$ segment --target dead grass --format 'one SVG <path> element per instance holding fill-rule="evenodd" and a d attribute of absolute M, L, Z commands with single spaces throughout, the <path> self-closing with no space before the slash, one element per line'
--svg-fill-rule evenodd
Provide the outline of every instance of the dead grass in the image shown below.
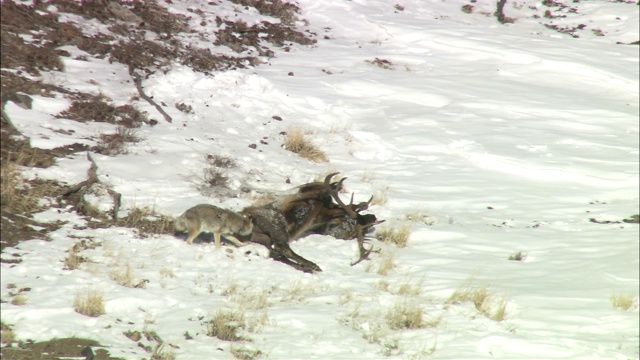
<path fill-rule="evenodd" d="M 634 309 L 638 307 L 638 299 L 631 293 L 626 294 L 620 293 L 616 293 L 615 291 L 611 293 L 609 299 L 612 307 L 616 310 L 629 311 Z"/>
<path fill-rule="evenodd" d="M 118 126 L 113 134 L 100 134 L 100 140 L 93 150 L 96 152 L 104 155 L 113 156 L 120 154 L 128 154 L 127 144 L 141 141 L 142 139 L 139 135 L 136 129 L 123 126 Z"/>
<path fill-rule="evenodd" d="M 58 183 L 51 181 L 37 180 L 27 181 L 23 178 L 16 164 L 29 164 L 32 162 L 20 157 L 28 155 L 25 152 L 13 161 L 2 161 L 0 168 L 0 200 L 4 211 L 26 215 L 29 215 L 42 209 L 44 205 L 40 202 L 45 198 L 55 196 L 59 189 Z"/>
<path fill-rule="evenodd" d="M 116 268 L 111 271 L 109 275 L 111 280 L 112 280 L 118 284 L 130 288 L 135 286 L 136 284 L 132 271 L 131 267 L 132 266 L 128 263 L 123 266 L 119 268 Z"/>
<path fill-rule="evenodd" d="M 244 336 L 240 335 L 240 331 L 245 327 L 245 313 L 238 310 L 226 310 L 218 309 L 213 317 L 206 322 L 206 332 L 207 336 L 214 337 L 224 341 L 243 341 L 248 339 Z"/>
<path fill-rule="evenodd" d="M 378 229 L 375 234 L 378 239 L 383 242 L 395 244 L 398 248 L 403 248 L 407 246 L 408 240 L 411 233 L 411 228 L 408 223 L 404 222 L 393 224 L 384 226 Z"/>
<path fill-rule="evenodd" d="M 81 264 L 87 261 L 83 256 L 79 255 L 77 251 L 73 248 L 69 250 L 69 254 L 64 260 L 65 269 L 70 270 L 74 270 L 78 269 Z"/>
<path fill-rule="evenodd" d="M 150 234 L 173 234 L 173 219 L 168 216 L 156 213 L 154 209 L 147 207 L 135 207 L 131 209 L 126 217 L 119 218 L 115 225 L 138 229 L 139 236 L 146 236 Z"/>
<path fill-rule="evenodd" d="M 2 323 L 4 322 L 0 323 L 0 343 L 7 345 L 9 345 L 15 342 L 15 334 L 11 328 L 4 323 Z"/>
<path fill-rule="evenodd" d="M 104 301 L 102 292 L 94 289 L 90 289 L 82 292 L 77 292 L 74 300 L 73 307 L 76 312 L 86 316 L 95 317 L 105 314 Z"/>
<path fill-rule="evenodd" d="M 305 131 L 299 126 L 294 126 L 287 129 L 284 147 L 287 150 L 297 154 L 306 159 L 316 162 L 327 162 L 328 160 L 324 152 L 307 139 L 305 135 Z"/>
<path fill-rule="evenodd" d="M 371 200 L 371 205 L 385 205 L 388 201 L 388 192 L 389 188 L 385 186 L 385 188 L 377 190 L 374 192 L 372 202 Z"/>
<path fill-rule="evenodd" d="M 236 359 L 241 360 L 251 360 L 260 358 L 263 354 L 259 349 L 253 349 L 245 347 L 239 347 L 231 346 L 230 351 L 231 355 Z"/>
<path fill-rule="evenodd" d="M 377 269 L 376 267 L 375 272 L 379 275 L 385 276 L 389 274 L 396 266 L 394 258 L 394 253 L 386 251 L 380 258 L 377 264 Z M 365 270 L 365 271 L 369 272 L 373 270 L 374 266 L 372 262 L 369 262 Z"/>
<path fill-rule="evenodd" d="M 134 107 L 130 105 L 122 105 L 117 107 L 111 104 L 111 100 L 103 95 L 99 94 L 87 99 L 73 101 L 71 107 L 55 116 L 58 118 L 64 118 L 82 122 L 92 121 L 99 122 L 103 122 L 120 125 L 129 128 L 135 128 L 139 127 L 144 123 L 148 122 L 147 117 Z"/>
<path fill-rule="evenodd" d="M 18 294 L 11 300 L 11 304 L 17 306 L 21 306 L 26 305 L 27 299 L 27 297 L 26 296 L 22 294 Z"/>
<path fill-rule="evenodd" d="M 446 304 L 457 304 L 465 302 L 472 302 L 478 311 L 487 317 L 495 321 L 503 321 L 506 315 L 506 304 L 507 306 L 506 296 L 498 297 L 490 293 L 488 288 L 486 285 L 478 286 L 473 284 L 473 277 L 464 283 L 447 299 Z"/>
<path fill-rule="evenodd" d="M 423 318 L 423 310 L 419 305 L 403 301 L 395 304 L 388 310 L 385 317 L 388 325 L 392 330 L 409 329 L 416 329 L 425 327 L 425 322 Z"/>
<path fill-rule="evenodd" d="M 152 354 L 151 355 L 151 360 L 175 360 L 176 356 L 174 351 L 172 347 L 164 343 L 159 343 L 155 348 Z"/>

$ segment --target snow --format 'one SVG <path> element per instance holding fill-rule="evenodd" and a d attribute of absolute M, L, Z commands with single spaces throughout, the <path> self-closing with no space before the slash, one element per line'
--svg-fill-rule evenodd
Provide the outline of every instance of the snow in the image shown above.
<path fill-rule="evenodd" d="M 231 347 L 258 349 L 268 359 L 525 359 L 638 359 L 639 230 L 636 224 L 595 224 L 588 219 L 617 221 L 639 213 L 638 123 L 639 97 L 638 46 L 615 44 L 638 40 L 638 6 L 632 3 L 597 1 L 572 3 L 580 12 L 557 21 L 561 24 L 586 23 L 589 27 L 576 39 L 544 27 L 529 15 L 546 8 L 536 1 L 521 1 L 504 9 L 517 22 L 501 25 L 492 15 L 495 3 L 476 2 L 473 14 L 461 12 L 462 1 L 401 1 L 402 12 L 386 1 L 299 1 L 301 16 L 318 35 L 315 46 L 295 45 L 260 66 L 205 75 L 175 63 L 167 73 L 157 72 L 143 82 L 146 93 L 164 104 L 174 122 L 168 123 L 144 100 L 132 102 L 160 122 L 140 129 L 141 142 L 130 146 L 128 154 L 111 157 L 93 153 L 100 181 L 123 195 L 122 215 L 134 207 L 147 206 L 172 217 L 199 203 L 213 203 L 238 211 L 263 193 L 283 194 L 332 170 L 349 177 L 346 184 L 360 202 L 377 192 L 389 200 L 370 209 L 391 224 L 402 223 L 409 214 L 421 214 L 420 220 L 410 222 L 412 231 L 406 249 L 371 241 L 381 252 L 352 268 L 357 255 L 357 243 L 314 234 L 292 243 L 292 249 L 324 270 L 311 276 L 269 259 L 261 245 L 216 248 L 210 244 L 189 245 L 174 236 L 139 237 L 131 228 L 90 229 L 74 212 L 47 210 L 37 218 L 69 222 L 51 234 L 52 241 L 30 240 L 2 254 L 22 253 L 22 264 L 2 263 L 1 296 L 8 299 L 8 284 L 30 288 L 25 306 L 1 303 L 3 323 L 11 324 L 18 339 L 46 340 L 56 337 L 78 336 L 98 340 L 114 357 L 139 358 L 150 356 L 122 332 L 152 330 L 172 346 L 178 359 L 229 359 Z M 95 144 L 98 134 L 114 131 L 115 126 L 53 118 L 70 105 L 69 99 L 33 96 L 33 110 L 25 110 L 9 102 L 5 110 L 34 147 L 52 148 L 77 142 Z M 136 91 L 124 65 L 93 58 L 89 62 L 72 59 L 83 52 L 68 45 L 64 71 L 43 75 L 70 89 L 109 96 L 118 106 L 129 102 Z M 248 319 L 260 324 L 239 344 L 206 336 L 206 322 L 220 309 L 238 309 L 243 306 Z M 495 321 L 483 315 L 471 303 L 447 304 L 448 296 L 470 279 L 507 301 L 505 321 Z M 230 170 L 230 194 L 200 192 L 206 154 L 229 156 L 237 160 L 239 168 Z M 281 132 L 297 125 L 312 131 L 312 141 L 328 154 L 329 163 L 313 163 L 283 149 Z M 386 326 L 385 315 L 395 304 L 419 305 L 427 319 L 441 318 L 437 326 L 393 331 Z M 85 154 L 77 154 L 48 169 L 28 169 L 29 177 L 56 178 L 71 184 L 84 180 L 89 165 Z M 96 288 L 104 293 L 106 314 L 92 319 L 72 311 L 76 292 Z M 63 262 L 78 239 L 90 239 L 103 245 L 80 253 L 90 260 L 75 270 L 64 270 Z M 144 289 L 119 286 L 109 275 L 127 265 L 132 269 L 134 281 L 149 280 Z M 632 311 L 614 310 L 608 300 L 612 292 L 633 295 L 637 300 Z M 201 4 L 195 0 L 160 4 L 180 13 Z M 397 265 L 384 276 L 377 272 L 388 255 Z M 264 294 L 269 305 L 253 308 L 245 302 Z M 401 284 L 415 286 L 417 294 L 398 294 Z M 249 24 L 258 21 L 255 11 L 240 14 Z M 224 0 L 218 8 L 229 16 L 235 9 Z M 372 63 L 377 58 L 393 63 L 389 70 Z M 598 37 L 590 33 L 591 27 L 606 30 L 608 36 Z M 190 104 L 191 113 L 180 112 L 172 104 Z M 509 256 L 522 250 L 524 261 L 508 261 Z M 74 136 L 63 135 L 56 129 L 74 130 Z M 84 18 L 68 15 L 67 19 L 80 24 Z M 90 32 L 100 27 L 92 20 Z"/>

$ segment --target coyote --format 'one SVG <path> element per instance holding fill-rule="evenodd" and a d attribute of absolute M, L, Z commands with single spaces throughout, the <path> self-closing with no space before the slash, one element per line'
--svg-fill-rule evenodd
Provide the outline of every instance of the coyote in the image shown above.
<path fill-rule="evenodd" d="M 246 236 L 251 234 L 253 229 L 253 224 L 251 218 L 245 214 L 240 214 L 208 204 L 199 204 L 189 209 L 176 219 L 174 223 L 174 228 L 176 233 L 183 232 L 188 232 L 187 244 L 192 244 L 193 240 L 202 232 L 210 232 L 214 233 L 215 245 L 218 249 L 221 244 L 221 235 L 225 235 L 238 234 Z M 237 246 L 242 246 L 245 244 L 236 239 L 230 237 L 227 239 Z"/>

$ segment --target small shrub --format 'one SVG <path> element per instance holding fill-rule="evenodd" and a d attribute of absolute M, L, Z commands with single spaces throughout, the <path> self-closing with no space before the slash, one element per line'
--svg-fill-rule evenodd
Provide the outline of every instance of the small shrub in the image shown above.
<path fill-rule="evenodd" d="M 612 292 L 609 298 L 611 304 L 614 309 L 619 310 L 627 311 L 632 310 L 638 306 L 638 299 L 634 297 L 634 295 L 630 293 L 626 294 Z"/>
<path fill-rule="evenodd" d="M 406 247 L 409 237 L 411 233 L 411 228 L 408 224 L 403 222 L 395 226 L 390 225 L 383 227 L 376 231 L 376 237 L 381 241 L 387 243 L 392 243 L 401 248 Z"/>
<path fill-rule="evenodd" d="M 216 168 L 212 167 L 204 168 L 203 173 L 204 181 L 208 186 L 213 187 L 225 187 L 228 182 L 228 178 L 224 172 Z"/>
<path fill-rule="evenodd" d="M 523 254 L 522 251 L 518 251 L 518 252 L 513 254 L 509 256 L 509 260 L 514 261 L 522 261 L 526 258 L 526 254 Z"/>
<path fill-rule="evenodd" d="M 236 160 L 228 156 L 216 155 L 207 154 L 205 157 L 206 162 L 210 165 L 219 168 L 233 168 L 237 167 L 237 165 Z"/>
<path fill-rule="evenodd" d="M 287 132 L 284 147 L 287 150 L 297 154 L 304 158 L 308 159 L 315 162 L 327 162 L 328 160 L 325 153 L 308 140 L 306 138 L 303 130 L 299 127 L 291 127 Z"/>
<path fill-rule="evenodd" d="M 73 306 L 75 311 L 83 315 L 92 317 L 96 317 L 105 314 L 104 301 L 102 292 L 95 290 L 88 290 L 84 292 L 78 292 L 75 297 Z"/>
<path fill-rule="evenodd" d="M 217 310 L 213 318 L 206 322 L 206 332 L 207 336 L 214 337 L 224 341 L 242 341 L 247 339 L 239 334 L 239 330 L 245 327 L 245 314 L 239 311 L 225 310 Z"/>

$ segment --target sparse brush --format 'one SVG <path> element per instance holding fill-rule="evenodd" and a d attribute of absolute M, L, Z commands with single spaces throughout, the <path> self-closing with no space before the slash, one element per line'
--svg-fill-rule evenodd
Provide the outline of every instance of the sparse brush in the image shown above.
<path fill-rule="evenodd" d="M 100 140 L 98 145 L 93 149 L 98 153 L 111 156 L 128 153 L 126 146 L 127 143 L 134 143 L 139 142 L 142 138 L 138 136 L 138 132 L 136 129 L 123 126 L 118 126 L 113 134 L 100 134 Z"/>
<path fill-rule="evenodd" d="M 119 268 L 113 269 L 110 273 L 110 278 L 114 281 L 120 285 L 127 287 L 134 287 L 135 283 L 131 268 L 131 266 L 127 263 L 123 268 Z"/>
<path fill-rule="evenodd" d="M 230 351 L 231 355 L 236 359 L 241 360 L 252 360 L 260 358 L 264 354 L 260 350 L 256 349 L 252 349 L 244 347 L 237 347 L 231 346 Z"/>
<path fill-rule="evenodd" d="M 613 292 L 612 293 L 609 298 L 611 304 L 614 309 L 619 310 L 627 311 L 632 310 L 638 306 L 638 299 L 631 293 L 626 294 Z"/>
<path fill-rule="evenodd" d="M 79 268 L 80 264 L 81 264 L 87 261 L 86 260 L 83 256 L 79 255 L 78 254 L 76 250 L 72 248 L 72 249 L 69 250 L 69 254 L 64 260 L 65 269 L 70 270 L 74 270 Z"/>
<path fill-rule="evenodd" d="M 96 317 L 105 314 L 103 295 L 100 291 L 91 289 L 83 292 L 77 292 L 75 297 L 73 306 L 75 311 L 83 315 L 92 317 Z"/>
<path fill-rule="evenodd" d="M 212 319 L 206 322 L 206 334 L 211 337 L 215 337 L 224 341 L 240 341 L 247 340 L 245 337 L 239 334 L 240 330 L 245 327 L 245 317 L 244 312 L 218 309 Z"/>
<path fill-rule="evenodd" d="M 225 172 L 218 169 L 214 167 L 208 167 L 203 169 L 203 174 L 204 182 L 210 187 L 226 187 L 228 182 L 228 178 L 225 173 Z"/>
<path fill-rule="evenodd" d="M 395 304 L 388 310 L 386 316 L 387 324 L 392 330 L 409 329 L 415 329 L 425 327 L 425 322 L 423 318 L 423 309 L 418 305 L 405 302 Z"/>
<path fill-rule="evenodd" d="M 376 272 L 377 274 L 385 276 L 386 275 L 396 266 L 394 259 L 394 254 L 391 252 L 386 252 L 381 258 L 378 268 Z"/>
<path fill-rule="evenodd" d="M 58 118 L 65 118 L 83 122 L 90 121 L 103 122 L 120 125 L 129 128 L 140 127 L 148 119 L 136 108 L 130 105 L 115 106 L 111 104 L 111 99 L 101 94 L 99 94 L 87 99 L 79 100 L 74 101 L 70 107 L 56 116 Z"/>
<path fill-rule="evenodd" d="M 176 356 L 174 351 L 172 347 L 164 343 L 159 343 L 155 348 L 151 356 L 151 360 L 175 360 Z"/>
<path fill-rule="evenodd" d="M 219 168 L 234 168 L 238 166 L 236 160 L 228 156 L 207 154 L 205 157 L 206 162 L 210 165 Z"/>
<path fill-rule="evenodd" d="M 399 295 L 412 296 L 416 296 L 420 294 L 422 285 L 422 281 L 420 281 L 416 284 L 412 284 L 410 278 L 409 278 L 400 282 L 395 293 Z"/>
<path fill-rule="evenodd" d="M 15 342 L 15 334 L 11 328 L 4 323 L 0 323 L 0 343 L 7 345 L 9 345 Z"/>
<path fill-rule="evenodd" d="M 3 211 L 22 214 L 31 214 L 41 210 L 43 206 L 41 200 L 47 197 L 54 196 L 60 187 L 55 182 L 36 179 L 31 181 L 26 181 L 21 174 L 13 161 L 3 161 L 0 166 L 0 202 L 2 203 Z"/>
<path fill-rule="evenodd" d="M 325 153 L 307 139 L 306 138 L 303 129 L 299 127 L 292 127 L 287 130 L 284 146 L 286 150 L 293 152 L 305 158 L 315 162 L 327 162 L 328 160 Z"/>
<path fill-rule="evenodd" d="M 387 203 L 388 201 L 388 187 L 384 187 L 386 188 L 380 190 L 376 190 L 373 195 L 373 198 L 371 202 L 371 205 L 383 205 Z"/>
<path fill-rule="evenodd" d="M 286 290 L 286 294 L 282 296 L 282 301 L 298 301 L 300 302 L 305 300 L 311 295 L 315 294 L 319 290 L 308 284 L 305 284 L 299 281 L 293 281 L 290 285 Z"/>
<path fill-rule="evenodd" d="M 403 222 L 395 225 L 390 225 L 384 226 L 377 230 L 375 234 L 378 239 L 383 242 L 388 243 L 394 243 L 397 247 L 402 248 L 407 246 L 408 240 L 411 233 L 411 227 L 407 223 Z"/>
<path fill-rule="evenodd" d="M 172 225 L 173 221 L 171 217 L 156 213 L 153 209 L 146 207 L 141 208 L 135 207 L 128 212 L 130 213 L 126 216 L 117 220 L 117 225 L 137 229 L 140 235 L 144 236 L 148 234 L 173 234 L 173 227 Z"/>
<path fill-rule="evenodd" d="M 473 279 L 467 281 L 457 289 L 453 293 L 446 302 L 448 304 L 457 304 L 465 302 L 472 302 L 477 310 L 489 318 L 496 321 L 501 321 L 505 319 L 507 302 L 505 296 L 498 298 L 491 294 L 487 286 L 476 286 L 472 285 Z"/>

